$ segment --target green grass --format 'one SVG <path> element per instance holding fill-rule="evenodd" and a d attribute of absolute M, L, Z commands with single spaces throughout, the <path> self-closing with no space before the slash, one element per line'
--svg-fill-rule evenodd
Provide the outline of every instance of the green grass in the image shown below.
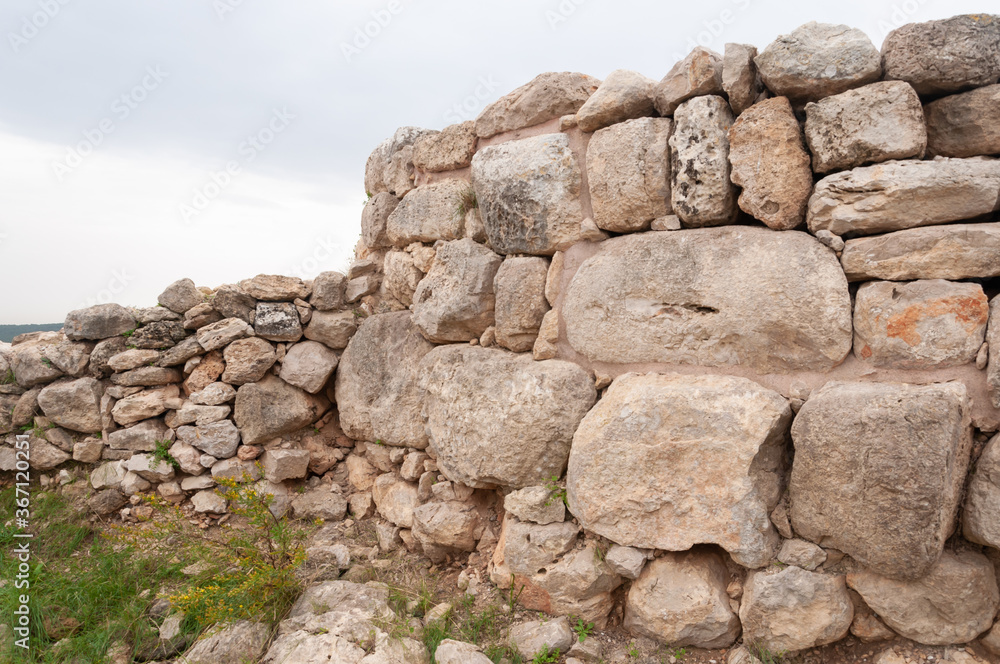
<path fill-rule="evenodd" d="M 182 565 L 140 554 L 128 547 L 116 547 L 93 530 L 78 511 L 59 495 L 39 492 L 36 486 L 31 495 L 33 532 L 30 589 L 15 589 L 13 582 L 18 562 L 7 555 L 0 556 L 0 578 L 9 581 L 0 591 L 0 612 L 7 621 L 19 604 L 18 596 L 23 593 L 30 595 L 30 651 L 11 645 L 0 653 L 0 662 L 25 662 L 54 663 L 78 660 L 82 662 L 104 662 L 108 646 L 117 643 L 135 644 L 156 627 L 144 613 L 160 588 L 184 577 L 178 572 Z M 15 495 L 13 487 L 0 491 L 0 508 L 3 514 L 12 514 Z M 14 530 L 3 526 L 0 530 L 0 546 L 5 553 L 15 545 Z M 52 649 L 53 636 L 66 638 L 57 653 Z M 64 623 L 62 630 L 54 629 L 51 637 L 44 626 Z M 139 597 L 146 590 L 150 590 L 146 597 Z"/>

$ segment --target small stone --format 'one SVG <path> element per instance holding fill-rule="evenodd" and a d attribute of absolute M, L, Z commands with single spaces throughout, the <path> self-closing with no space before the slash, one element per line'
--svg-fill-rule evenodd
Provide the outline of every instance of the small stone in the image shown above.
<path fill-rule="evenodd" d="M 816 231 L 815 236 L 820 242 L 834 251 L 834 252 L 839 253 L 843 251 L 845 246 L 844 240 L 838 236 L 827 230 L 823 229 L 823 230 Z"/>
<path fill-rule="evenodd" d="M 157 298 L 158 303 L 164 307 L 179 314 L 184 314 L 194 307 L 204 302 L 205 297 L 196 287 L 191 279 L 185 278 L 174 282 L 165 289 Z"/>
<path fill-rule="evenodd" d="M 632 547 L 622 546 L 615 544 L 608 551 L 604 559 L 614 572 L 628 579 L 638 579 L 646 562 L 646 555 L 641 551 Z"/>
<path fill-rule="evenodd" d="M 274 346 L 259 336 L 234 341 L 226 347 L 223 354 L 225 361 L 225 370 L 221 376 L 223 382 L 233 385 L 240 385 L 257 382 L 263 378 L 276 361 L 276 355 Z"/>
<path fill-rule="evenodd" d="M 577 124 L 582 131 L 590 132 L 631 119 L 654 115 L 655 110 L 652 97 L 656 82 L 635 72 L 627 70 L 615 70 L 609 74 L 594 93 L 584 104 L 576 114 Z"/>
<path fill-rule="evenodd" d="M 561 522 L 565 520 L 565 506 L 561 498 L 553 494 L 552 490 L 544 486 L 531 486 L 509 493 L 504 500 L 504 509 L 514 515 L 522 522 L 531 522 L 543 525 L 551 523 Z"/>
<path fill-rule="evenodd" d="M 305 338 L 325 344 L 327 347 L 338 350 L 346 348 L 350 340 L 358 329 L 358 320 L 352 311 L 337 312 L 327 311 L 316 311 L 304 331 Z"/>
<path fill-rule="evenodd" d="M 676 63 L 656 87 L 654 91 L 654 106 L 661 116 L 671 116 L 682 102 L 696 96 L 721 94 L 723 90 L 723 61 L 719 53 L 698 45 L 688 56 Z"/>
<path fill-rule="evenodd" d="M 254 326 L 255 334 L 261 338 L 277 342 L 291 342 L 298 341 L 302 335 L 301 320 L 297 309 L 293 303 L 287 302 L 261 302 L 257 304 Z"/>
<path fill-rule="evenodd" d="M 196 334 L 198 342 L 205 351 L 210 351 L 222 348 L 234 341 L 254 335 L 253 328 L 241 319 L 235 318 L 227 318 L 199 329 Z"/>
<path fill-rule="evenodd" d="M 151 455 L 145 454 L 134 454 L 126 463 L 125 468 L 129 471 L 133 472 L 150 482 L 166 482 L 170 480 L 174 477 L 174 467 L 165 461 L 156 461 Z"/>
<path fill-rule="evenodd" d="M 810 571 L 814 570 L 826 561 L 827 555 L 822 548 L 811 542 L 799 539 L 786 539 L 777 555 L 778 560 L 788 565 L 794 565 Z"/>
<path fill-rule="evenodd" d="M 306 476 L 310 457 L 309 452 L 304 450 L 294 450 L 277 449 L 266 451 L 262 457 L 265 479 L 275 483 L 279 483 L 287 479 L 301 478 Z"/>
<path fill-rule="evenodd" d="M 733 112 L 737 116 L 757 102 L 764 93 L 763 85 L 754 60 L 757 54 L 757 50 L 755 46 L 733 43 L 726 43 L 723 57 L 722 78 L 722 87 L 728 98 Z"/>
<path fill-rule="evenodd" d="M 226 512 L 228 502 L 213 490 L 202 490 L 192 496 L 191 501 L 195 511 L 199 513 L 222 514 Z"/>
<path fill-rule="evenodd" d="M 311 292 L 300 278 L 261 274 L 251 279 L 243 280 L 238 284 L 241 290 L 257 300 L 268 301 L 289 302 L 297 298 L 307 298 Z"/>
<path fill-rule="evenodd" d="M 573 633 L 568 620 L 564 615 L 544 622 L 538 621 L 531 621 L 515 625 L 510 628 L 510 642 L 524 658 L 531 659 L 547 645 L 549 652 L 555 651 L 567 652 L 573 642 Z"/>
<path fill-rule="evenodd" d="M 651 230 L 658 231 L 673 231 L 681 229 L 681 223 L 680 218 L 676 215 L 667 215 L 654 219 L 651 223 Z"/>

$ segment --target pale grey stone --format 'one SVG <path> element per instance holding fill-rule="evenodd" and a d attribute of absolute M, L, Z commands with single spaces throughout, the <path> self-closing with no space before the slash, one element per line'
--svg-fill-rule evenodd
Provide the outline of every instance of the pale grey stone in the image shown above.
<path fill-rule="evenodd" d="M 584 104 L 576 114 L 578 126 L 583 132 L 594 132 L 602 128 L 631 119 L 645 117 L 654 115 L 653 91 L 656 86 L 655 81 L 632 71 L 621 69 L 611 72 Z"/>
<path fill-rule="evenodd" d="M 737 214 L 736 189 L 730 178 L 729 147 L 729 130 L 734 121 L 732 111 L 723 96 L 709 95 L 694 98 L 681 104 L 674 113 L 674 128 L 669 140 L 670 171 L 672 180 L 670 190 L 672 209 L 687 227 L 712 226 L 733 223 Z"/>
<path fill-rule="evenodd" d="M 482 139 L 512 130 L 536 125 L 569 114 L 575 114 L 598 88 L 602 81 L 583 74 L 566 72 L 548 72 L 539 75 L 531 81 L 485 107 L 475 121 L 475 132 Z"/>
<path fill-rule="evenodd" d="M 674 113 L 681 103 L 693 97 L 705 95 L 720 95 L 723 91 L 723 60 L 719 54 L 702 46 L 694 47 L 690 54 L 676 63 L 654 89 L 654 106 L 661 116 L 668 116 Z"/>

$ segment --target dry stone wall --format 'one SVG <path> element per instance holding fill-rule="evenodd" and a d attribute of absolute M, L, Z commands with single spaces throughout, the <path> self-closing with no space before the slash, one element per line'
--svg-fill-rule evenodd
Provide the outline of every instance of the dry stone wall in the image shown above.
<path fill-rule="evenodd" d="M 227 509 L 212 489 L 217 477 L 248 477 L 276 496 L 275 509 L 306 517 L 377 518 L 380 546 L 420 551 L 437 563 L 460 558 L 506 588 L 514 581 L 527 608 L 623 627 L 674 646 L 727 647 L 742 638 L 774 651 L 812 649 L 852 634 L 865 641 L 903 636 L 925 644 L 999 643 L 997 571 L 1000 561 L 1000 160 L 1000 16 L 970 15 L 898 28 L 879 49 L 858 29 L 810 22 L 764 48 L 727 43 L 724 55 L 699 47 L 657 81 L 620 69 L 603 82 L 579 73 L 546 73 L 487 107 L 477 120 L 435 131 L 405 126 L 377 147 L 366 162 L 361 241 L 349 274 L 324 273 L 311 281 L 265 275 L 212 290 L 178 280 L 147 310 L 104 305 L 69 313 L 62 332 L 25 335 L 0 350 L 0 432 L 0 469 L 14 468 L 13 432 L 32 423 L 32 465 L 48 474 L 74 462 L 91 466 L 92 509 L 134 519 L 137 494 L 154 490 L 213 521 Z M 166 446 L 176 464 L 157 462 L 155 451 Z"/>

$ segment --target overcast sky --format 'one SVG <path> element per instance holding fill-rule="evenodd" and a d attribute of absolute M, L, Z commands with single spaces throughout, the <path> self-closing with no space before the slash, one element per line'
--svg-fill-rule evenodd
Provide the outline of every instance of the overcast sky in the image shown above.
<path fill-rule="evenodd" d="M 437 128 L 473 117 L 485 105 L 544 71 L 579 71 L 602 78 L 617 68 L 633 69 L 657 80 L 698 42 L 721 53 L 726 42 L 750 43 L 762 49 L 775 38 L 810 20 L 851 25 L 865 31 L 878 48 L 893 26 L 968 12 L 997 10 L 996 0 L 842 0 L 815 4 L 788 0 L 702 0 L 698 2 L 644 2 L 625 0 L 399 0 L 348 3 L 294 0 L 2 0 L 0 14 L 0 198 L 0 323 L 60 322 L 69 310 L 104 301 L 149 307 L 167 284 L 183 276 L 213 287 L 265 272 L 310 277 L 321 271 L 345 268 L 360 233 L 364 162 L 372 149 L 401 125 Z"/>

